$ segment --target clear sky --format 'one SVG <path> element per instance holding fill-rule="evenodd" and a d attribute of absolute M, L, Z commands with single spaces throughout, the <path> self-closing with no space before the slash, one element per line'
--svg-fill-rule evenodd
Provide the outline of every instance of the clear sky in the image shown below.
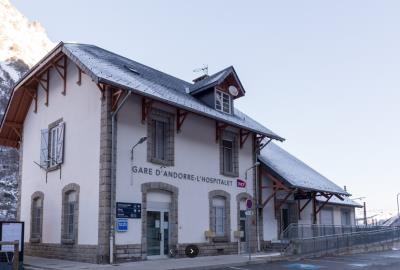
<path fill-rule="evenodd" d="M 199 75 L 192 70 L 207 63 L 211 74 L 230 65 L 234 66 L 247 92 L 245 97 L 238 100 L 235 105 L 286 139 L 283 147 L 341 186 L 346 185 L 355 197 L 365 196 L 369 210 L 397 211 L 396 195 L 400 190 L 400 124 L 400 1 L 368 0 L 301 1 L 297 0 L 255 1 L 137 1 L 71 0 L 65 1 L 43 0 L 30 1 L 22 0 L 11 0 L 14 5 L 31 20 L 38 20 L 45 28 L 53 41 L 74 41 L 98 45 L 186 80 L 190 80 Z"/>

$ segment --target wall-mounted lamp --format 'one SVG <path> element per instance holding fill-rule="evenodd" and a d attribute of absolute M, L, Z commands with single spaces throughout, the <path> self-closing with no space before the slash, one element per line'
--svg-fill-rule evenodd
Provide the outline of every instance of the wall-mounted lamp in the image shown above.
<path fill-rule="evenodd" d="M 136 146 L 140 144 L 141 144 L 147 140 L 147 137 L 144 137 L 140 138 L 138 142 L 131 148 L 131 161 L 133 161 L 133 151 Z"/>

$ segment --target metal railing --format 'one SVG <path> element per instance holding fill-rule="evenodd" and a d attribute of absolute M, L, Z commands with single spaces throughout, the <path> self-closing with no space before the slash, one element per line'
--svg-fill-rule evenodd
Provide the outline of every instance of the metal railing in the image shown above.
<path fill-rule="evenodd" d="M 292 223 L 282 232 L 280 236 L 280 240 L 285 240 L 302 239 L 315 237 L 335 235 L 341 235 L 350 233 L 365 232 L 375 231 L 387 228 L 386 226 L 348 226 L 326 225 L 299 224 Z"/>
<path fill-rule="evenodd" d="M 327 236 L 322 236 L 303 239 L 298 239 L 292 240 L 290 244 L 291 248 L 289 249 L 291 253 L 296 254 L 325 253 L 342 250 L 361 245 L 371 244 L 386 241 L 393 241 L 400 240 L 400 228 L 397 227 L 393 228 L 394 227 L 389 228 L 387 227 L 379 230 L 367 231 L 355 232 L 343 234 L 339 234 Z"/>
<path fill-rule="evenodd" d="M 2 253 L 4 253 L 6 258 L 7 258 L 7 263 L 11 265 L 12 263 L 12 269 L 14 270 L 18 270 L 19 268 L 19 241 L 0 241 L 0 247 L 7 246 L 13 246 L 12 252 L 13 254 L 11 261 L 8 256 L 8 251 L 9 249 L 6 249 L 7 251 L 3 251 Z M 0 248 L 0 253 L 1 251 L 1 249 Z"/>

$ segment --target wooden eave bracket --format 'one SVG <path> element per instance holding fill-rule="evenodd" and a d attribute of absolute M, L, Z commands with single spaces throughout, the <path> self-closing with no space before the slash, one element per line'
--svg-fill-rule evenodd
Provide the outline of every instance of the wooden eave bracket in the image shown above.
<path fill-rule="evenodd" d="M 221 136 L 223 131 L 228 127 L 228 124 L 221 123 L 217 121 L 215 122 L 216 124 L 216 142 L 218 142 Z"/>
<path fill-rule="evenodd" d="M 240 129 L 240 148 L 243 148 L 243 146 L 249 136 L 251 132 L 249 131 L 243 130 L 245 129 Z"/>
<path fill-rule="evenodd" d="M 98 83 L 96 84 L 100 91 L 102 95 L 101 99 L 104 100 L 105 98 L 105 93 L 106 85 L 105 85 L 101 83 Z"/>
<path fill-rule="evenodd" d="M 46 78 L 43 78 L 43 75 L 39 77 L 34 76 L 33 79 L 34 80 L 38 83 L 45 92 L 46 94 L 46 98 L 45 105 L 48 106 L 49 104 L 49 70 L 48 68 L 45 72 L 46 74 Z"/>
<path fill-rule="evenodd" d="M 83 72 L 79 66 L 76 66 L 78 70 L 78 79 L 76 83 L 79 85 L 81 85 L 82 81 L 82 72 Z"/>
<path fill-rule="evenodd" d="M 181 129 L 182 125 L 186 118 L 188 114 L 188 112 L 186 111 L 180 110 L 182 109 L 177 109 L 176 117 L 177 117 L 176 121 L 176 125 L 177 133 L 180 133 L 181 131 Z"/>
<path fill-rule="evenodd" d="M 20 142 L 21 138 L 22 140 L 22 124 L 20 123 L 14 122 L 10 122 L 6 121 L 4 124 L 6 126 L 11 128 L 18 137 Z"/>
<path fill-rule="evenodd" d="M 24 89 L 25 93 L 27 93 L 34 101 L 35 102 L 34 113 L 37 113 L 38 96 L 37 92 L 37 88 L 29 88 L 25 87 Z M 32 93 L 31 91 L 32 89 Z"/>
<path fill-rule="evenodd" d="M 144 124 L 147 118 L 149 113 L 150 113 L 153 102 L 153 100 L 149 100 L 145 98 L 142 98 L 142 124 Z"/>
<path fill-rule="evenodd" d="M 63 58 L 51 64 L 59 75 L 63 81 L 63 89 L 62 94 L 65 95 L 66 95 L 66 91 L 67 83 L 66 85 L 67 79 L 67 56 L 63 55 L 65 56 Z M 60 60 L 62 60 L 62 64 L 58 63 L 60 62 Z"/>
<path fill-rule="evenodd" d="M 328 200 L 324 201 L 322 205 L 317 209 L 315 214 L 318 214 L 322 209 L 329 201 L 333 196 L 333 194 L 330 194 L 327 199 Z"/>
<path fill-rule="evenodd" d="M 118 105 L 120 100 L 124 93 L 124 90 L 120 89 L 119 89 L 113 93 L 112 96 L 112 111 L 115 111 Z"/>
<path fill-rule="evenodd" d="M 293 194 L 295 190 L 290 190 L 292 191 L 289 191 L 282 201 L 277 205 L 275 207 L 276 210 L 280 209 L 283 204 L 287 201 L 289 197 Z"/>

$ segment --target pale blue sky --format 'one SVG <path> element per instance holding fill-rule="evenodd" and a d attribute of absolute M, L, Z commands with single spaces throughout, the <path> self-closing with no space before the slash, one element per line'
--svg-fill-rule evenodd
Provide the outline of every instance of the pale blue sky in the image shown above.
<path fill-rule="evenodd" d="M 62 40 L 95 44 L 189 81 L 198 75 L 191 70 L 208 63 L 210 74 L 233 64 L 247 92 L 235 105 L 288 140 L 282 146 L 340 185 L 346 185 L 355 197 L 366 196 L 369 209 L 397 211 L 395 194 L 400 191 L 400 123 L 400 1 L 369 0 L 301 1 L 297 0 L 255 1 L 100 1 L 11 0 L 16 7 L 30 19 L 38 20 L 46 29 L 50 38 L 55 42 Z"/>

